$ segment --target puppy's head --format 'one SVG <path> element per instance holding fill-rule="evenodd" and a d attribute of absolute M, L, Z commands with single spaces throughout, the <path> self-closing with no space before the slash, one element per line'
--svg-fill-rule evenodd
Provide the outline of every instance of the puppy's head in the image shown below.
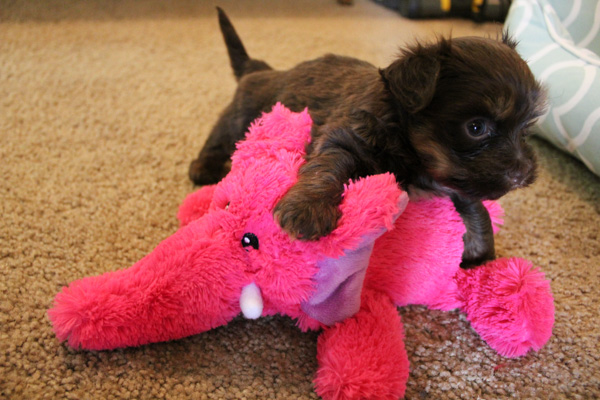
<path fill-rule="evenodd" d="M 404 51 L 403 55 L 381 73 L 402 114 L 406 116 L 409 127 L 409 139 L 428 175 L 446 189 L 474 199 L 496 199 L 513 189 L 526 186 L 534 181 L 536 165 L 533 149 L 524 141 L 529 129 L 544 110 L 544 91 L 535 79 L 527 65 L 515 50 L 515 43 L 505 35 L 501 40 L 475 37 L 443 39 L 432 45 L 424 46 L 419 44 Z"/>

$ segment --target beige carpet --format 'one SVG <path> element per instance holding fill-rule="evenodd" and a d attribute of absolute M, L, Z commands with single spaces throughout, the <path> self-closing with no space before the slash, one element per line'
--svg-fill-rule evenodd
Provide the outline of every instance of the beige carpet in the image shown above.
<path fill-rule="evenodd" d="M 239 319 L 225 327 L 179 341 L 110 352 L 73 351 L 55 340 L 46 312 L 55 294 L 71 280 L 131 265 L 178 228 L 175 215 L 179 203 L 193 188 L 187 178 L 187 164 L 197 153 L 220 109 L 227 103 L 235 87 L 217 25 L 213 1 L 0 1 L 0 310 L 0 397 L 11 399 L 110 399 L 114 398 L 275 399 L 315 399 L 311 380 L 315 371 L 316 333 L 302 334 L 288 318 L 270 318 L 251 322 Z M 509 195 L 502 201 L 507 213 L 506 226 L 497 239 L 499 255 L 529 257 L 551 277 L 556 304 L 556 323 L 552 340 L 540 352 L 515 360 L 501 358 L 474 334 L 465 318 L 456 313 L 433 312 L 417 307 L 402 309 L 411 368 L 407 399 L 600 398 L 600 181 L 577 162 L 544 143 L 534 139 L 541 163 L 539 180 L 533 187 Z M 288 1 L 230 1 L 218 1 L 231 15 L 251 54 L 282 69 L 327 52 L 355 55 L 382 67 L 391 61 L 399 44 L 439 33 L 495 35 L 499 25 L 476 25 L 469 21 L 409 21 L 367 0 L 357 0 L 354 7 L 339 7 L 334 0 Z"/>

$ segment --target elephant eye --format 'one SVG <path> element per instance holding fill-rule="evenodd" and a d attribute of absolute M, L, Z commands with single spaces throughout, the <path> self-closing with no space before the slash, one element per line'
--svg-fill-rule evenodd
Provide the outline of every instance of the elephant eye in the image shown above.
<path fill-rule="evenodd" d="M 260 249 L 259 248 L 259 243 L 258 239 L 256 235 L 252 233 L 247 233 L 243 235 L 241 242 L 242 246 L 248 250 L 247 248 L 251 246 L 253 248 L 256 250 Z"/>

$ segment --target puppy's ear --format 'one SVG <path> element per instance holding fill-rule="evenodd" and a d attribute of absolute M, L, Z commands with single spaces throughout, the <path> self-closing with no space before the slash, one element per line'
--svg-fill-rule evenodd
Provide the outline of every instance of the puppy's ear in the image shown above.
<path fill-rule="evenodd" d="M 388 88 L 399 103 L 404 109 L 410 113 L 415 113 L 420 111 L 426 107 L 431 101 L 434 95 L 436 86 L 440 71 L 440 64 L 439 55 L 442 47 L 450 46 L 447 44 L 441 45 L 439 42 L 437 45 L 424 47 L 419 44 L 415 47 L 404 52 L 404 55 L 386 68 L 379 71 Z"/>
<path fill-rule="evenodd" d="M 515 50 L 518 44 L 518 43 L 510 34 L 510 33 L 507 29 L 502 32 L 502 43 L 506 44 L 508 46 L 512 49 Z"/>

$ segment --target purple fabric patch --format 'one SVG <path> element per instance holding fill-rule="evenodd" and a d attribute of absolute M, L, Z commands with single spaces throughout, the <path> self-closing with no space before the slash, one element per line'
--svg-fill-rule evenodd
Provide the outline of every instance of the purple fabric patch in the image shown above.
<path fill-rule="evenodd" d="M 326 325 L 332 325 L 354 315 L 360 310 L 362 288 L 370 258 L 376 240 L 387 231 L 384 227 L 378 232 L 364 237 L 356 250 L 346 251 L 344 255 L 338 258 L 326 258 L 317 263 L 319 270 L 314 277 L 316 284 L 316 291 L 308 301 L 301 303 L 301 309 L 312 318 Z M 398 200 L 398 211 L 393 217 L 394 222 L 403 212 L 409 202 L 407 193 L 402 193 Z"/>
<path fill-rule="evenodd" d="M 375 239 L 372 239 L 357 249 L 347 253 L 338 259 L 328 258 L 318 263 L 319 271 L 315 276 L 317 284 L 315 293 L 308 301 L 301 304 L 301 308 L 312 318 L 326 325 L 330 325 L 343 320 L 355 314 L 360 308 L 360 299 L 363 283 L 373 248 Z"/>

